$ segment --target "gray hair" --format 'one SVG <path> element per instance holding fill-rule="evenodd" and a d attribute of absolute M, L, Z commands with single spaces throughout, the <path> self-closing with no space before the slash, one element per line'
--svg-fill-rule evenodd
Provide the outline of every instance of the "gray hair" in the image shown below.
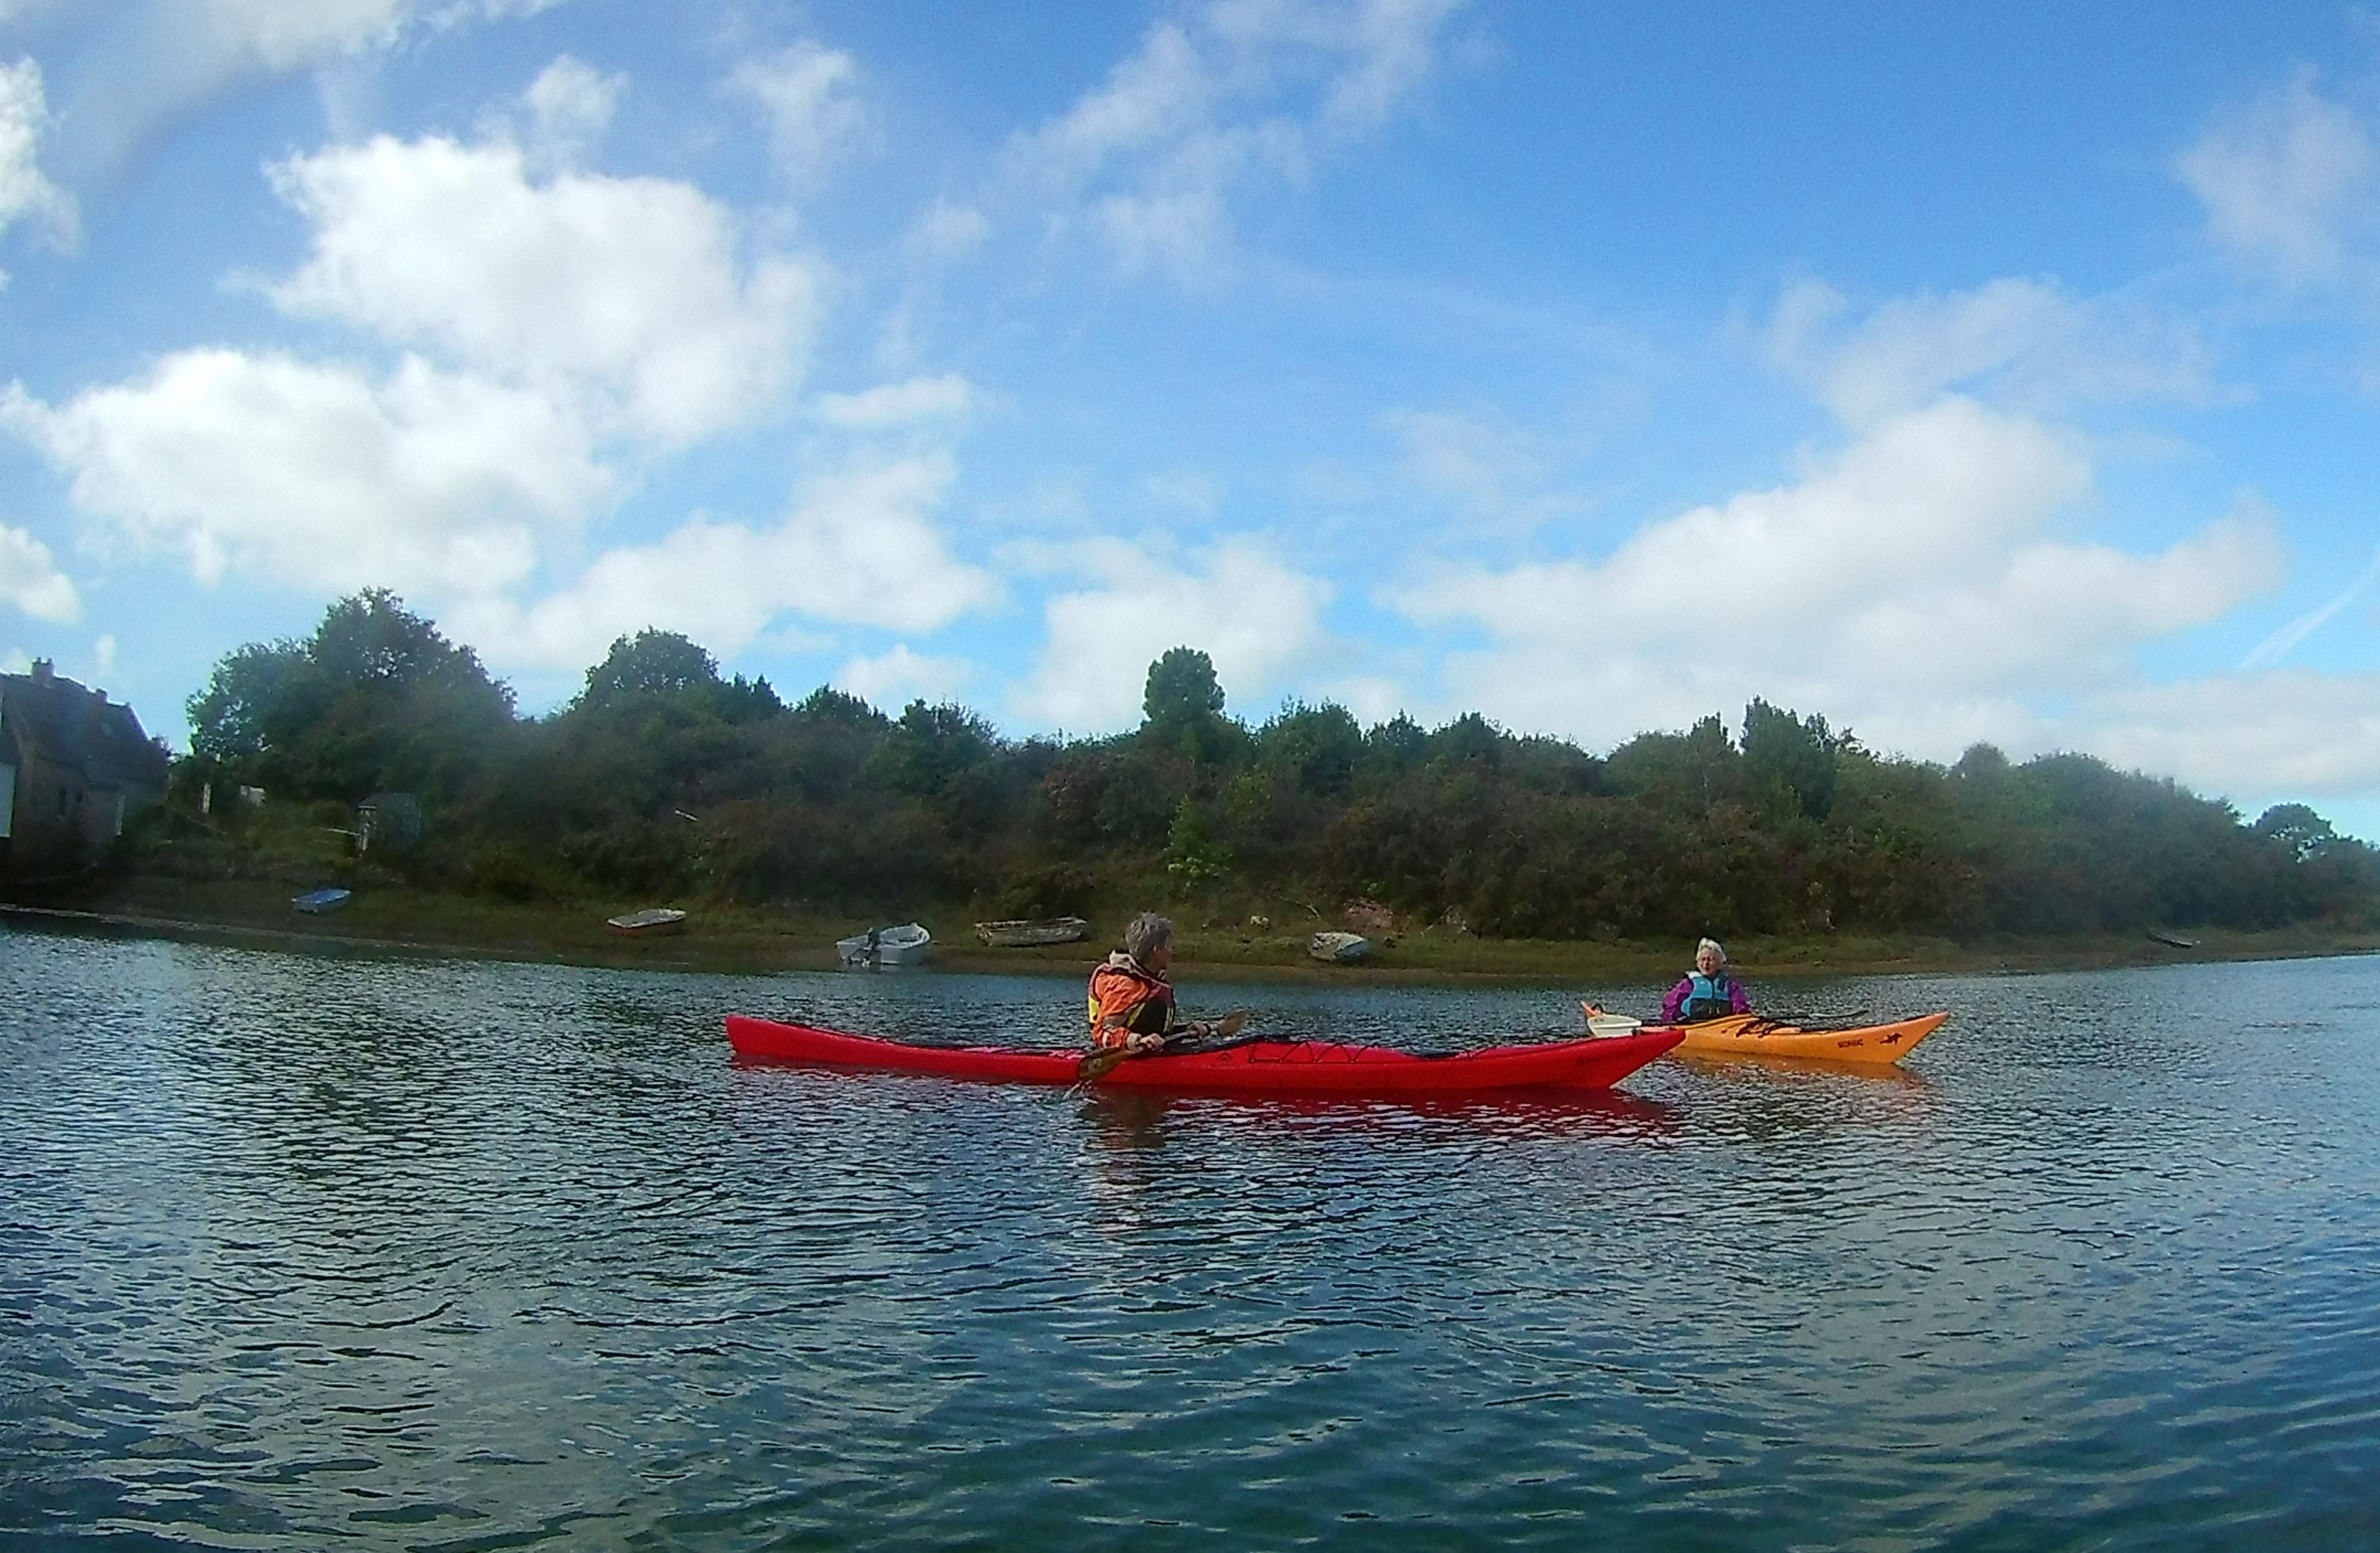
<path fill-rule="evenodd" d="M 1159 950 L 1169 948 L 1174 943 L 1175 927 L 1168 917 L 1155 912 L 1143 912 L 1132 920 L 1124 929 L 1123 943 L 1125 952 L 1137 961 Z"/>
<path fill-rule="evenodd" d="M 1699 940 L 1696 949 L 1697 960 L 1702 951 L 1706 949 L 1714 953 L 1722 964 L 1727 962 L 1727 954 L 1723 947 L 1715 939 L 1706 936 Z"/>

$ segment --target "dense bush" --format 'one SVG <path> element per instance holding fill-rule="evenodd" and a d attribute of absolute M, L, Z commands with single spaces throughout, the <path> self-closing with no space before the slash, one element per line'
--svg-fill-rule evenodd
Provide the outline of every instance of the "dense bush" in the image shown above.
<path fill-rule="evenodd" d="M 2075 753 L 2016 764 L 1981 745 L 1949 766 L 1877 755 L 1823 719 L 1753 701 L 1736 735 L 1715 715 L 1682 732 L 1645 733 L 1600 758 L 1555 739 L 1513 737 L 1475 713 L 1429 730 L 1401 715 L 1366 730 L 1342 706 L 1292 703 L 1253 729 L 1232 718 L 1206 654 L 1177 647 L 1148 668 L 1142 727 L 1100 740 L 1012 742 L 966 707 L 914 702 L 895 718 L 826 687 L 786 707 L 764 680 L 722 679 L 710 654 L 684 637 L 650 630 L 617 641 L 574 703 L 546 718 L 517 718 L 508 691 L 389 594 L 372 591 L 334 605 L 311 640 L 234 651 L 191 704 L 195 770 L 338 811 L 369 793 L 400 791 L 421 799 L 429 838 L 403 865 L 416 875 L 517 899 L 574 891 L 681 895 L 855 909 L 970 902 L 987 915 L 1043 915 L 1125 904 L 1154 886 L 1199 903 L 1375 899 L 1416 921 L 1462 920 L 1495 935 L 1568 937 L 1741 933 L 2057 934 L 2198 925 L 2252 928 L 2372 914 L 2380 891 L 2374 851 L 2294 803 L 2246 824 L 2227 805 Z"/>

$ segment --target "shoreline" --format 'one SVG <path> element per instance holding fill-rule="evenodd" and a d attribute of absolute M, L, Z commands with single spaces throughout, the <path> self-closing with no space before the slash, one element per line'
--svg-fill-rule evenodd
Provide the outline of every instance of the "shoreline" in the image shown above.
<path fill-rule="evenodd" d="M 314 953 L 464 958 L 689 972 L 759 974 L 837 969 L 833 940 L 855 930 L 849 915 L 752 908 L 692 909 L 686 932 L 651 939 L 612 935 L 603 921 L 637 903 L 512 904 L 389 887 L 361 891 L 339 912 L 300 919 L 289 905 L 294 887 L 267 881 L 135 880 L 103 899 L 75 906 L 0 903 L 0 923 Z M 1662 980 L 1678 974 L 1690 945 L 1488 939 L 1428 930 L 1391 938 L 1371 959 L 1349 964 L 1322 964 L 1305 955 L 1305 934 L 1184 925 L 1176 962 L 1184 980 L 1322 984 L 1576 986 Z M 1893 974 L 2008 974 L 2179 963 L 2317 958 L 2380 952 L 2380 932 L 2310 927 L 2270 933 L 2195 932 L 2186 947 L 2150 933 L 1961 942 L 1932 937 L 1742 937 L 1730 942 L 1730 964 L 1748 981 Z M 1097 932 L 1075 944 L 998 949 L 974 941 L 970 924 L 955 923 L 938 937 L 921 972 L 1081 976 L 1109 950 L 1109 936 Z"/>

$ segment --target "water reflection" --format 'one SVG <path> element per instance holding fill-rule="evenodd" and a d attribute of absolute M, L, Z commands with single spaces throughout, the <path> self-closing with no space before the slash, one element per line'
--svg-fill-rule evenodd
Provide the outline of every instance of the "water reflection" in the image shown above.
<path fill-rule="evenodd" d="M 2380 1074 L 2369 963 L 2182 968 L 2077 977 L 1868 978 L 1831 989 L 1842 1008 L 1954 1010 L 1904 1068 L 1665 1058 L 1608 1093 L 1390 1102 L 1066 1091 L 731 1063 L 719 1021 L 730 1009 L 917 1039 L 1068 1045 L 1080 1019 L 1071 984 L 995 976 L 735 978 L 432 962 L 351 961 L 16 933 L 0 941 L 0 1544 L 79 1535 L 249 1547 L 1034 1545 L 1109 1539 L 1242 1546 L 1339 1541 L 1365 1516 L 1446 1543 L 2166 1547 L 2325 1541 L 2380 1514 L 2367 1463 L 2380 1380 Z M 1266 1031 L 1428 1050 L 1471 1047 L 1575 1020 L 1570 992 L 1232 986 Z"/>

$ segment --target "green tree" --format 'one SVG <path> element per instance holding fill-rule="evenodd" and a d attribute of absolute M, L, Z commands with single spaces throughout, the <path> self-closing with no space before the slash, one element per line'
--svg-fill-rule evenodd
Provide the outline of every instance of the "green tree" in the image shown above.
<path fill-rule="evenodd" d="M 1225 696 L 1208 654 L 1198 649 L 1180 645 L 1169 650 L 1151 665 L 1145 686 L 1142 740 L 1155 746 L 1176 751 L 1200 765 L 1215 764 L 1226 757 L 1238 740 L 1240 729 L 1224 716 Z"/>
<path fill-rule="evenodd" d="M 613 640 L 603 661 L 588 670 L 585 686 L 577 703 L 598 707 L 634 694 L 669 694 L 721 683 L 717 662 L 708 651 L 681 634 L 647 629 L 632 638 L 625 635 Z"/>
<path fill-rule="evenodd" d="M 1780 800 L 1789 808 L 1815 820 L 1824 820 L 1831 808 L 1844 740 L 1832 734 L 1824 716 L 1814 715 L 1805 720 L 1756 698 L 1746 707 L 1741 745 L 1742 767 L 1757 798 Z"/>

